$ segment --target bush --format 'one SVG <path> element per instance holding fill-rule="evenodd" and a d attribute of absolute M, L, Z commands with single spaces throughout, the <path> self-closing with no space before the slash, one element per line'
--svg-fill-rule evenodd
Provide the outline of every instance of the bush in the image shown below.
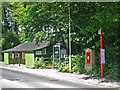
<path fill-rule="evenodd" d="M 54 61 L 55 62 L 52 62 L 53 69 L 54 68 L 58 69 L 60 65 L 58 62 Z"/>
<path fill-rule="evenodd" d="M 118 75 L 119 77 L 117 69 L 117 64 L 115 65 L 111 63 L 106 66 L 105 67 L 105 71 L 104 69 L 105 75 L 106 77 L 110 79 L 118 79 Z"/>
<path fill-rule="evenodd" d="M 84 68 L 85 60 L 84 56 L 80 56 L 79 54 L 72 56 L 72 72 L 83 73 L 85 72 Z"/>
<path fill-rule="evenodd" d="M 36 60 L 33 65 L 35 65 L 32 67 L 37 68 L 45 68 L 46 66 L 46 65 L 43 59 L 41 57 L 39 61 Z"/>
<path fill-rule="evenodd" d="M 72 72 L 80 73 L 84 73 L 85 69 L 84 71 L 84 66 L 85 60 L 84 62 L 84 57 L 79 55 L 72 55 Z M 61 64 L 57 63 L 59 62 L 55 62 L 54 61 L 53 66 L 61 72 L 69 72 L 69 57 L 67 56 L 64 60 L 63 59 Z"/>
<path fill-rule="evenodd" d="M 69 72 L 69 66 L 67 64 L 63 63 L 62 63 L 58 69 L 60 72 Z"/>

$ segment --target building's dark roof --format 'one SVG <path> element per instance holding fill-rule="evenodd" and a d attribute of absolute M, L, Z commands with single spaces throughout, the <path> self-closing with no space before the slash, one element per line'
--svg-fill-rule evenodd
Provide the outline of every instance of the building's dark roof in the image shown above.
<path fill-rule="evenodd" d="M 32 42 L 25 42 L 16 46 L 13 48 L 2 51 L 5 52 L 19 52 L 28 51 L 32 51 L 44 48 L 48 46 L 49 46 L 49 42 L 42 42 L 37 45 L 36 46 L 36 42 L 34 41 Z"/>

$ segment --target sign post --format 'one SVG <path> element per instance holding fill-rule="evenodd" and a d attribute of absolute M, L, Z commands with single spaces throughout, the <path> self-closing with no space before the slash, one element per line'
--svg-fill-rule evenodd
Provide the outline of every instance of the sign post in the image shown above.
<path fill-rule="evenodd" d="M 100 76 L 103 77 L 104 77 L 104 70 L 105 58 L 105 49 L 103 49 L 103 42 L 102 29 L 100 27 L 100 31 L 99 29 L 98 34 L 100 34 Z"/>

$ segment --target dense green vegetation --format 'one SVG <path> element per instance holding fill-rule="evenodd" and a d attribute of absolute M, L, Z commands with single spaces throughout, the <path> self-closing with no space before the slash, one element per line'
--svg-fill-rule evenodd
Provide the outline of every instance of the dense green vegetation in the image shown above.
<path fill-rule="evenodd" d="M 2 50 L 8 49 L 13 47 L 19 44 L 20 42 L 18 34 L 19 30 L 18 32 L 18 28 L 17 24 L 11 16 L 10 14 L 10 10 L 7 8 L 10 8 L 10 4 L 8 3 L 2 3 L 2 10 L 3 8 L 2 13 L 2 40 L 1 38 L 2 42 Z"/>
<path fill-rule="evenodd" d="M 46 63 L 46 59 L 42 57 L 40 58 L 38 59 L 40 60 L 35 60 L 33 67 L 33 68 L 37 69 L 38 68 L 42 68 L 40 69 L 44 68 L 51 69 L 52 67 L 52 62 L 48 61 L 50 62 L 47 61 Z"/>
<path fill-rule="evenodd" d="M 120 18 L 119 11 L 120 13 L 120 3 L 116 2 L 102 3 L 96 2 L 92 2 L 92 3 L 88 2 L 72 3 L 74 2 L 68 3 L 69 2 L 61 3 L 63 2 L 45 3 L 22 2 L 20 3 L 16 2 L 12 2 L 12 3 L 3 4 L 3 8 L 5 5 L 7 8 L 11 13 L 11 19 L 15 21 L 15 24 L 13 24 L 17 27 L 15 30 L 18 28 L 22 28 L 19 31 L 19 38 L 18 36 L 15 40 L 16 34 L 16 33 L 12 34 L 12 37 L 11 35 L 12 31 L 7 27 L 5 26 L 9 24 L 3 24 L 4 28 L 3 29 L 3 37 L 4 43 L 3 43 L 5 48 L 9 48 L 5 45 L 11 46 L 15 46 L 14 45 L 19 43 L 14 41 L 19 41 L 18 38 L 22 41 L 27 41 L 31 40 L 36 39 L 38 42 L 43 40 L 45 41 L 49 41 L 52 43 L 60 42 L 66 45 L 67 50 L 68 48 L 68 40 L 69 20 L 69 16 L 70 14 L 71 33 L 72 41 L 71 39 L 72 45 L 72 53 L 73 55 L 78 55 L 83 58 L 81 60 L 85 61 L 85 51 L 83 51 L 87 48 L 91 48 L 95 50 L 96 56 L 95 62 L 96 66 L 94 71 L 92 73 L 96 74 L 94 75 L 99 75 L 100 70 L 99 69 L 100 60 L 98 59 L 100 58 L 99 53 L 99 38 L 98 31 L 101 27 L 104 31 L 103 37 L 104 39 L 104 47 L 106 51 L 105 75 L 106 77 L 115 79 L 120 78 L 120 58 L 119 60 L 120 54 L 120 46 L 119 48 L 120 42 L 120 38 L 118 37 L 120 34 L 119 28 Z M 80 61 L 80 65 L 78 64 L 79 60 L 78 56 L 76 56 L 73 60 L 74 63 L 72 63 L 73 67 L 72 70 L 78 72 L 84 72 L 83 67 L 84 62 Z M 9 39 L 13 40 L 12 42 L 16 43 L 14 44 L 5 44 L 8 42 L 10 43 Z M 6 18 L 7 17 L 3 17 L 4 22 L 7 23 Z M 63 67 L 68 68 L 63 63 L 61 68 Z M 7 37 L 11 37 L 12 38 L 7 38 Z M 69 10 L 70 8 L 70 12 L 69 14 Z M 77 66 L 80 66 L 80 70 L 79 67 Z"/>

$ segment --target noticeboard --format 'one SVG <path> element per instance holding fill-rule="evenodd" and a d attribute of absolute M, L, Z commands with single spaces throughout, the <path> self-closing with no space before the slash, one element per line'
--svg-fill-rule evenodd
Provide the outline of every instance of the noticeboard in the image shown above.
<path fill-rule="evenodd" d="M 101 64 L 105 64 L 105 49 L 101 49 Z"/>
<path fill-rule="evenodd" d="M 65 55 L 66 54 L 66 50 L 64 49 L 62 49 L 61 52 L 61 54 Z"/>

